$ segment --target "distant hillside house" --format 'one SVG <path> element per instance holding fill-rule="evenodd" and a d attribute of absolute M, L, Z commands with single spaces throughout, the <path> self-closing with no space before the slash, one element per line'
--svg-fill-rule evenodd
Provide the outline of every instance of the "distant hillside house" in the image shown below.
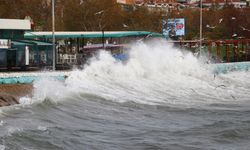
<path fill-rule="evenodd" d="M 131 5 L 144 6 L 142 5 L 147 6 L 163 7 L 165 7 L 168 5 L 166 4 L 175 3 L 178 1 L 176 0 L 117 0 L 117 3 Z M 180 0 L 182 2 L 187 0 Z"/>
<path fill-rule="evenodd" d="M 139 6 L 146 5 L 152 5 L 150 6 L 154 5 L 156 7 L 164 7 L 168 5 L 166 4 L 175 3 L 178 1 L 176 0 L 134 0 L 134 3 Z M 184 0 L 180 0 L 182 1 Z"/>
<path fill-rule="evenodd" d="M 165 12 L 167 14 L 169 11 L 174 10 L 185 8 L 186 6 L 182 4 L 188 3 L 187 2 L 187 0 L 117 0 L 117 2 L 124 5 L 129 6 L 147 7 L 150 11 L 158 11 Z"/>
<path fill-rule="evenodd" d="M 246 1 L 234 0 L 203 0 L 203 7 L 206 7 L 211 8 L 213 6 L 217 6 L 218 8 L 222 8 L 226 6 L 227 5 L 232 5 L 236 8 L 245 8 L 247 5 Z M 200 2 L 195 2 L 198 3 Z"/>
<path fill-rule="evenodd" d="M 117 3 L 127 5 L 131 5 L 135 4 L 135 0 L 117 0 Z"/>
<path fill-rule="evenodd" d="M 168 11 L 170 10 L 186 8 L 191 7 L 199 7 L 200 0 L 117 0 L 118 3 L 128 5 L 143 6 L 147 7 L 151 10 L 164 10 Z M 218 8 L 222 8 L 226 6 L 224 5 L 232 5 L 236 8 L 244 8 L 248 6 L 249 6 L 250 0 L 202 0 L 203 4 L 203 7 L 207 8 L 211 8 L 213 6 L 217 6 Z"/>

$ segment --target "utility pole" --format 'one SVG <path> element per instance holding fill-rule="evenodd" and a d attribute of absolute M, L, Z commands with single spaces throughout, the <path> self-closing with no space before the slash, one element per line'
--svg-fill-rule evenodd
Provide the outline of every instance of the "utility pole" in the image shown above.
<path fill-rule="evenodd" d="M 53 71 L 57 70 L 56 69 L 55 64 L 56 60 L 55 51 L 55 0 L 52 0 L 52 38 L 53 50 L 52 48 L 53 54 Z"/>
<path fill-rule="evenodd" d="M 202 44 L 202 0 L 200 0 L 200 48 L 199 52 L 200 50 L 200 54 L 201 56 Z"/>
<path fill-rule="evenodd" d="M 104 30 L 102 30 L 102 45 L 103 49 L 105 49 L 104 42 L 105 42 L 104 35 Z"/>

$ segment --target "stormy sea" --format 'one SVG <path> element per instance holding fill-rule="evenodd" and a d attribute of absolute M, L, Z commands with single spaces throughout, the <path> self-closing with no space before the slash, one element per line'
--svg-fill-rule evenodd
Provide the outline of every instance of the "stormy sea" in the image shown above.
<path fill-rule="evenodd" d="M 226 74 L 214 74 L 213 65 L 196 58 L 192 53 L 177 48 L 167 43 L 159 41 L 147 43 L 140 42 L 132 45 L 128 52 L 129 58 L 125 62 L 114 59 L 108 51 L 101 51 L 87 62 L 83 70 L 73 70 L 64 82 L 51 79 L 42 79 L 33 83 L 34 90 L 31 97 L 22 97 L 19 105 L 8 107 L 0 108 L 0 150 L 108 150 L 128 150 L 133 149 L 138 150 L 142 149 L 157 150 L 161 149 L 178 150 L 250 150 L 250 71 L 230 72 Z"/>

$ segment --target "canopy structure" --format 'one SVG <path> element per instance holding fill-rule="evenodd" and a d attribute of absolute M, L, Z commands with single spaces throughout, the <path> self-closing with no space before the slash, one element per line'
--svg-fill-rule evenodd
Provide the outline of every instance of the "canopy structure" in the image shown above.
<path fill-rule="evenodd" d="M 14 42 L 19 42 L 24 43 L 31 44 L 35 45 L 33 44 L 40 46 L 52 46 L 52 43 L 40 41 L 32 40 L 19 40 Z"/>
<path fill-rule="evenodd" d="M 157 37 L 161 37 L 162 35 L 158 33 L 145 31 L 104 31 L 106 32 L 98 31 L 95 31 L 91 32 L 55 32 L 55 37 L 58 38 L 104 38 L 116 38 L 125 37 L 142 36 Z M 52 38 L 52 32 L 26 32 L 24 36 L 26 37 L 24 38 Z"/>
<path fill-rule="evenodd" d="M 24 37 L 24 31 L 28 31 L 31 30 L 31 25 L 30 20 L 13 19 L 0 19 L 0 39 L 11 39 L 9 40 L 18 39 L 23 39 Z"/>
<path fill-rule="evenodd" d="M 16 41 L 11 41 L 11 45 L 12 44 L 16 46 L 32 46 L 32 44 L 26 42 Z"/>

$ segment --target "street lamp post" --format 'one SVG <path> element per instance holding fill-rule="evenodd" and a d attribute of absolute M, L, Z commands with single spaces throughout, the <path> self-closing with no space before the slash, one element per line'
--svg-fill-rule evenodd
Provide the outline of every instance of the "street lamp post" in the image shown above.
<path fill-rule="evenodd" d="M 55 54 L 55 2 L 56 1 L 52 0 L 52 37 L 53 51 L 52 49 L 53 53 L 52 56 L 53 54 L 53 71 L 57 70 L 56 69 L 55 64 L 56 60 L 54 59 L 56 59 Z"/>
<path fill-rule="evenodd" d="M 202 45 L 202 0 L 200 0 L 200 53 L 201 55 Z"/>

